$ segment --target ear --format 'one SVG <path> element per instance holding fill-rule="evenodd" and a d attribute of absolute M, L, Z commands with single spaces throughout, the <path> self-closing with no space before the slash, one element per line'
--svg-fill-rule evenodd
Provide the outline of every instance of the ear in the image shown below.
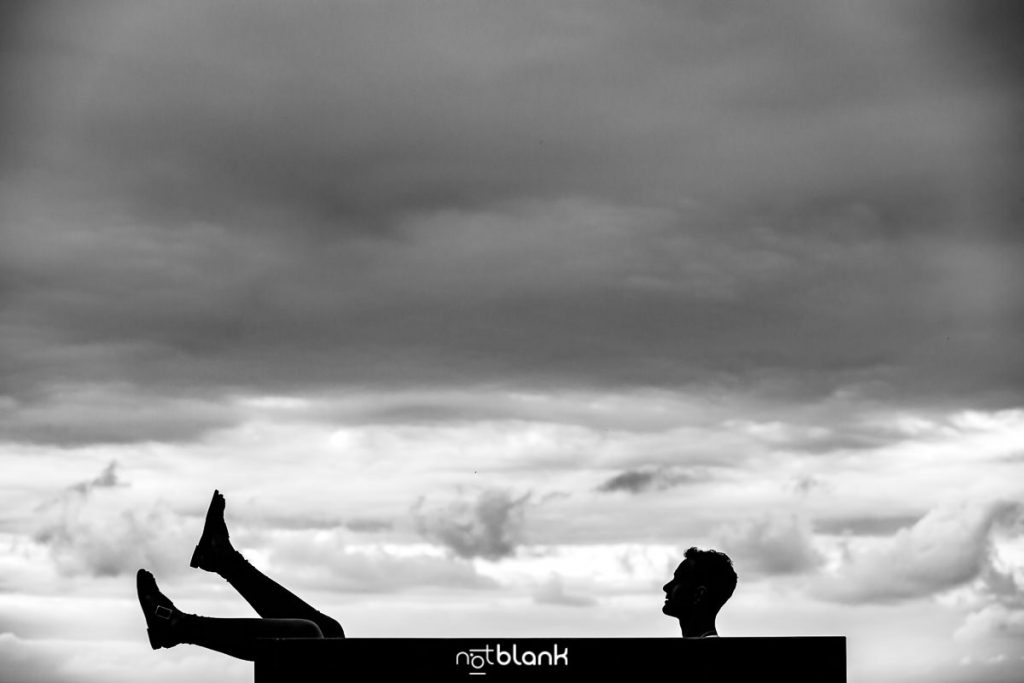
<path fill-rule="evenodd" d="M 705 586 L 702 585 L 695 588 L 693 594 L 693 604 L 698 604 L 703 601 L 707 590 Z"/>

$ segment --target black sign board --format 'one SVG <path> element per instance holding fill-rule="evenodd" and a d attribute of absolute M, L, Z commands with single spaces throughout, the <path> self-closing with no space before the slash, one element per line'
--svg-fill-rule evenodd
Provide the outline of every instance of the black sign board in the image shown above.
<path fill-rule="evenodd" d="M 255 664 L 255 683 L 334 682 L 365 680 L 417 680 L 429 675 L 431 679 L 485 683 L 496 681 L 576 681 L 594 683 L 605 680 L 684 681 L 688 682 L 763 681 L 798 683 L 846 683 L 846 637 L 775 637 L 771 638 L 492 638 L 444 639 L 414 638 L 357 638 L 330 640 L 268 639 Z"/>

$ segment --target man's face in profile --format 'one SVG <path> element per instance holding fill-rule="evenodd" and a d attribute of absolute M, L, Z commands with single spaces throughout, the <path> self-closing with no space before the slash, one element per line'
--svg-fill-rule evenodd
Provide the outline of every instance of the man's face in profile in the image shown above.
<path fill-rule="evenodd" d="M 672 579 L 662 587 L 667 595 L 662 610 L 668 616 L 685 619 L 694 604 L 694 587 L 691 575 L 692 569 L 688 560 L 684 560 L 677 568 Z"/>

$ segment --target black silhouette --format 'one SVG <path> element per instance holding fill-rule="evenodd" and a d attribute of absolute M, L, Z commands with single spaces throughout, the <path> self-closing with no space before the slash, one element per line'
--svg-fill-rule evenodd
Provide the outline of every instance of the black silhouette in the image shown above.
<path fill-rule="evenodd" d="M 191 559 L 191 566 L 215 573 L 226 579 L 262 618 L 213 618 L 187 614 L 178 610 L 170 600 L 160 592 L 152 574 L 141 568 L 137 574 L 137 592 L 146 620 L 150 643 L 153 649 L 171 647 L 183 643 L 198 645 L 242 659 L 254 661 L 259 647 L 258 638 L 344 638 L 344 631 L 337 621 L 321 613 L 252 566 L 231 544 L 224 518 L 225 498 L 215 490 L 208 510 L 202 535 Z"/>
<path fill-rule="evenodd" d="M 684 638 L 718 637 L 715 620 L 720 609 L 733 593 L 737 582 L 737 576 L 728 555 L 714 550 L 701 550 L 692 546 L 684 554 L 685 559 L 679 565 L 670 581 L 663 586 L 666 596 L 662 610 L 665 615 L 677 618 Z"/>

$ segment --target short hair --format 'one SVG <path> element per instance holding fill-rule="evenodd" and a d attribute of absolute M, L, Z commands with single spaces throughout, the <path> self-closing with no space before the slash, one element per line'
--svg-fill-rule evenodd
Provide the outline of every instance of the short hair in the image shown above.
<path fill-rule="evenodd" d="M 684 557 L 691 563 L 693 580 L 698 584 L 706 587 L 709 600 L 716 610 L 721 608 L 734 592 L 737 582 L 737 576 L 730 558 L 724 553 L 714 550 L 702 550 L 692 546 L 685 553 Z"/>

